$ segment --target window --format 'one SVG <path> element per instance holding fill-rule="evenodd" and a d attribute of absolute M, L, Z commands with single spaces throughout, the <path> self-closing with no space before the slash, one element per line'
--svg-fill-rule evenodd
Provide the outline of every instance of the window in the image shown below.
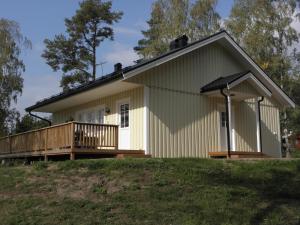
<path fill-rule="evenodd" d="M 97 118 L 96 122 L 100 124 L 104 124 L 104 118 L 105 110 L 103 109 L 101 109 L 98 111 Z"/>
<path fill-rule="evenodd" d="M 125 128 L 129 127 L 129 104 L 127 103 L 125 104 L 121 104 L 120 107 L 120 126 L 121 128 Z"/>
<path fill-rule="evenodd" d="M 227 120 L 226 117 L 226 112 L 221 112 L 221 123 L 222 127 L 226 127 Z"/>
<path fill-rule="evenodd" d="M 102 109 L 96 108 L 92 109 L 90 109 L 82 111 L 77 114 L 77 119 L 79 122 L 92 123 L 100 124 L 104 124 L 104 122 L 105 110 L 101 108 Z"/>

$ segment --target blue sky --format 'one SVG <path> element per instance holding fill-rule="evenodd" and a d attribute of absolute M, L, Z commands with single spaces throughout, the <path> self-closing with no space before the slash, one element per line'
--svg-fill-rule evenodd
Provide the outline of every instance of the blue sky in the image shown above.
<path fill-rule="evenodd" d="M 78 6 L 79 0 L 10 0 L 0 0 L 0 17 L 17 21 L 20 25 L 22 33 L 32 41 L 32 50 L 26 50 L 23 54 L 23 59 L 27 69 L 23 75 L 24 79 L 24 87 L 22 96 L 19 98 L 16 108 L 23 114 L 25 108 L 33 104 L 37 101 L 60 92 L 59 82 L 61 75 L 57 72 L 53 72 L 41 56 L 44 46 L 43 42 L 45 38 L 53 38 L 55 34 L 64 33 L 65 29 L 64 24 L 64 18 L 73 16 Z M 140 31 L 147 28 L 146 22 L 149 18 L 153 0 L 113 0 L 113 6 L 114 10 L 120 10 L 124 12 L 123 17 L 119 23 L 114 26 L 115 36 L 115 41 L 105 41 L 98 50 L 99 54 L 98 58 L 98 62 L 106 62 L 103 67 L 104 73 L 111 72 L 115 63 L 120 62 L 124 65 L 129 65 L 138 58 L 132 49 L 142 37 Z M 229 14 L 233 0 L 219 0 L 217 10 L 223 18 L 226 18 Z M 102 74 L 100 67 L 98 70 L 98 77 Z"/>

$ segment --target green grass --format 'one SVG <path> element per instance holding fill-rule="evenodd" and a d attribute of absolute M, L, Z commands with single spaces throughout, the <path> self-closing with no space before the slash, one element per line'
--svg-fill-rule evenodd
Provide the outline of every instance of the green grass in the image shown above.
<path fill-rule="evenodd" d="M 273 160 L 265 161 L 238 161 L 191 159 L 138 159 L 112 160 L 85 160 L 43 163 L 38 163 L 32 166 L 0 166 L 0 224 L 14 224 L 18 225 L 33 224 L 132 224 L 165 225 L 217 224 L 300 224 L 300 160 L 280 161 Z"/>
<path fill-rule="evenodd" d="M 300 158 L 300 150 L 298 149 L 292 149 L 291 154 L 292 158 Z"/>

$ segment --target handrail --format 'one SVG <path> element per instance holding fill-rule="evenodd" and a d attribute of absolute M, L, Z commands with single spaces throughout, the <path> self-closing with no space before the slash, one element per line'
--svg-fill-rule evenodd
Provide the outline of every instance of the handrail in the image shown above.
<path fill-rule="evenodd" d="M 53 128 L 62 126 L 73 123 L 75 124 L 79 124 L 94 125 L 109 126 L 113 126 L 118 127 L 118 125 L 112 124 L 102 124 L 90 123 L 74 121 L 70 121 L 72 122 L 67 122 L 59 124 L 54 125 L 41 128 L 37 129 L 30 130 L 28 131 L 15 134 L 5 136 L 1 137 L 0 136 L 0 140 L 3 139 L 10 137 L 12 137 L 20 135 L 29 133 L 34 132 L 35 132 L 51 128 Z"/>
<path fill-rule="evenodd" d="M 107 148 L 118 149 L 118 125 L 112 124 L 106 124 L 86 123 L 74 121 L 42 128 L 20 133 L 0 138 L 0 154 L 38 152 L 44 152 L 45 155 L 52 150 L 60 151 L 62 149 L 68 149 L 73 152 L 74 148 L 89 149 Z"/>

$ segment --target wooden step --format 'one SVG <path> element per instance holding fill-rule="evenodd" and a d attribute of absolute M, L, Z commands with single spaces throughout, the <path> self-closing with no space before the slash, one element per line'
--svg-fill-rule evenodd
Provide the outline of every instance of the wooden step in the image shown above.
<path fill-rule="evenodd" d="M 136 158 L 151 158 L 151 155 L 145 154 L 133 154 L 127 153 L 129 154 L 118 154 L 117 153 L 116 158 L 131 158 L 129 157 Z"/>
<path fill-rule="evenodd" d="M 258 152 L 249 152 L 237 151 L 233 151 L 231 152 L 230 153 L 230 158 L 233 159 L 251 158 L 269 158 L 268 156 L 262 153 Z M 208 155 L 212 158 L 229 158 L 228 152 L 226 151 L 222 151 L 220 152 L 209 152 Z"/>

